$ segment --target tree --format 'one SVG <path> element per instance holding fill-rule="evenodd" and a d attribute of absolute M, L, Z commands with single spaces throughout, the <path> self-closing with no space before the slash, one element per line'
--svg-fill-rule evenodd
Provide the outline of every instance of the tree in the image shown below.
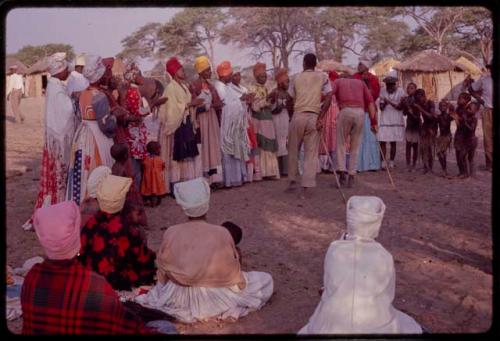
<path fill-rule="evenodd" d="M 493 24 L 491 12 L 487 9 L 482 7 L 472 7 L 467 10 L 461 18 L 461 19 L 456 22 L 455 29 L 459 44 L 453 46 L 457 52 L 464 54 L 470 58 L 476 59 L 474 55 L 480 55 L 484 65 L 490 61 L 492 54 L 493 30 Z"/>
<path fill-rule="evenodd" d="M 174 54 L 182 56 L 186 58 L 193 58 L 193 55 L 202 53 L 208 55 L 211 61 L 215 63 L 215 45 L 219 38 L 222 27 L 226 20 L 226 15 L 220 8 L 198 8 L 194 7 L 185 9 L 177 14 L 167 23 L 160 28 L 159 35 L 160 45 L 159 52 L 163 54 Z"/>
<path fill-rule="evenodd" d="M 122 40 L 121 42 L 123 49 L 117 56 L 117 57 L 127 61 L 137 61 L 137 58 L 159 59 L 163 57 L 159 52 L 159 31 L 162 25 L 159 23 L 148 23 L 137 30 Z"/>
<path fill-rule="evenodd" d="M 66 52 L 68 60 L 72 60 L 75 56 L 72 46 L 67 44 L 47 44 L 37 46 L 27 45 L 22 48 L 16 53 L 13 56 L 22 62 L 27 65 L 32 65 L 41 59 L 49 56 L 57 52 Z"/>
<path fill-rule="evenodd" d="M 303 36 L 303 32 L 299 23 L 303 20 L 302 11 L 296 8 L 232 8 L 229 12 L 232 22 L 224 28 L 221 38 L 221 43 L 233 43 L 242 48 L 251 48 L 255 60 L 267 55 L 271 56 L 272 65 L 275 70 L 280 67 L 289 68 L 289 57 L 294 53 L 299 53 L 303 52 L 296 47 L 299 43 L 307 41 Z"/>

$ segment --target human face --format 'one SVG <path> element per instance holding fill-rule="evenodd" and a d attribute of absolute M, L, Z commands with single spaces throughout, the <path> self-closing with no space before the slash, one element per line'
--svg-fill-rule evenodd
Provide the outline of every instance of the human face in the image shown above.
<path fill-rule="evenodd" d="M 439 111 L 442 112 L 446 112 L 448 107 L 448 102 L 444 101 L 440 101 L 439 104 Z"/>
<path fill-rule="evenodd" d="M 285 80 L 280 83 L 279 83 L 278 87 L 283 90 L 288 90 L 290 81 L 289 78 L 286 78 Z"/>
<path fill-rule="evenodd" d="M 386 88 L 389 93 L 391 93 L 395 92 L 396 88 L 396 83 L 386 83 Z"/>
<path fill-rule="evenodd" d="M 68 67 L 66 67 L 65 70 L 64 70 L 59 73 L 60 74 L 54 75 L 58 78 L 63 81 L 64 81 L 69 77 L 70 73 Z"/>
<path fill-rule="evenodd" d="M 80 65 L 76 65 L 75 67 L 75 71 L 76 71 L 81 74 L 83 71 L 84 66 Z"/>
<path fill-rule="evenodd" d="M 416 90 L 416 86 L 413 84 L 408 84 L 407 87 L 407 93 L 408 95 L 412 95 L 414 94 Z"/>
<path fill-rule="evenodd" d="M 479 109 L 479 107 L 477 104 L 473 103 L 472 103 L 468 105 L 466 109 L 468 116 L 475 116 Z"/>
<path fill-rule="evenodd" d="M 185 76 L 184 69 L 182 66 L 180 69 L 179 67 L 179 71 L 178 69 L 175 75 L 179 80 L 185 80 Z"/>
<path fill-rule="evenodd" d="M 232 83 L 236 85 L 239 85 L 241 81 L 241 75 L 238 71 L 237 73 L 233 73 L 232 79 Z"/>
<path fill-rule="evenodd" d="M 256 80 L 259 84 L 264 85 L 266 83 L 267 79 L 267 73 L 263 73 L 256 76 Z"/>
<path fill-rule="evenodd" d="M 212 74 L 211 69 L 211 67 L 208 67 L 208 68 L 204 70 L 199 74 L 201 78 L 206 80 L 210 79 Z"/>
<path fill-rule="evenodd" d="M 358 70 L 358 72 L 363 73 L 367 72 L 368 70 L 368 69 L 364 64 L 360 63 L 359 63 L 357 68 Z"/>
<path fill-rule="evenodd" d="M 232 72 L 231 74 L 224 76 L 220 77 L 220 79 L 223 83 L 227 84 L 227 83 L 231 82 L 232 78 L 232 74 L 233 76 Z"/>
<path fill-rule="evenodd" d="M 416 101 L 420 104 L 425 104 L 426 100 L 426 96 L 425 94 L 421 94 L 416 97 Z"/>

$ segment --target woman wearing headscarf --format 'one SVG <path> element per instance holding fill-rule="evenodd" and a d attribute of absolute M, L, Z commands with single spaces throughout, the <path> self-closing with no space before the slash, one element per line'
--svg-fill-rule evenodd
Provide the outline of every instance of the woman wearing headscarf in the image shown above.
<path fill-rule="evenodd" d="M 176 200 L 188 217 L 189 222 L 169 227 L 164 233 L 157 260 L 158 270 L 158 282 L 147 294 L 136 297 L 135 301 L 148 307 L 161 310 L 185 323 L 192 323 L 198 321 L 205 321 L 211 318 L 225 319 L 229 318 L 236 319 L 262 307 L 273 293 L 273 279 L 268 273 L 254 271 L 250 272 L 241 271 L 238 253 L 230 232 L 224 227 L 208 223 L 205 218 L 209 208 L 210 188 L 205 179 L 198 178 L 189 181 L 176 184 L 174 188 Z"/>
<path fill-rule="evenodd" d="M 336 158 L 336 120 L 339 109 L 335 96 L 332 96 L 332 101 L 323 121 L 323 128 L 321 134 L 321 139 L 326 143 L 320 142 L 319 149 L 319 157 L 322 170 L 333 171 L 336 169 L 336 164 L 331 164 L 331 161 L 335 162 Z M 333 83 L 339 76 L 337 72 L 331 69 L 328 73 L 330 83 L 333 85 Z"/>
<path fill-rule="evenodd" d="M 90 84 L 88 88 L 81 93 L 79 99 L 79 104 L 82 120 L 75 134 L 72 145 L 71 152 L 71 172 L 67 198 L 74 201 L 79 204 L 88 197 L 87 180 L 92 170 L 99 166 L 104 165 L 111 168 L 114 162 L 110 152 L 116 127 L 116 119 L 110 111 L 110 103 L 107 97 L 99 86 L 106 81 L 105 74 L 106 68 L 99 56 L 91 55 L 86 58 L 86 64 L 83 70 L 83 75 L 88 79 Z"/>
<path fill-rule="evenodd" d="M 173 184 L 177 182 L 189 180 L 197 177 L 202 176 L 201 162 L 201 158 L 196 141 L 193 126 L 193 114 L 197 107 L 203 105 L 203 100 L 199 98 L 193 99 L 187 83 L 185 77 L 184 69 L 176 57 L 171 57 L 166 64 L 166 71 L 172 79 L 166 87 L 164 95 L 168 100 L 165 105 L 161 106 L 159 111 L 161 156 L 166 163 L 165 172 L 165 182 L 167 185 L 167 193 L 171 192 L 169 184 Z"/>
<path fill-rule="evenodd" d="M 153 283 L 156 270 L 154 262 L 156 257 L 155 253 L 148 248 L 139 228 L 128 223 L 122 212 L 128 192 L 132 183 L 132 179 L 107 174 L 98 186 L 96 195 L 99 206 L 99 211 L 87 221 L 81 232 L 81 248 L 79 260 L 84 265 L 88 266 L 98 273 L 104 276 L 115 290 L 131 290 L 131 288 Z"/>
<path fill-rule="evenodd" d="M 253 179 L 258 180 L 267 177 L 279 179 L 280 178 L 278 162 L 276 153 L 278 150 L 278 144 L 276 139 L 276 135 L 272 117 L 270 99 L 268 96 L 268 90 L 265 85 L 267 80 L 266 68 L 266 64 L 258 62 L 253 69 L 253 74 L 256 81 L 249 89 L 249 92 L 256 95 L 252 103 L 252 112 L 253 122 L 257 138 L 259 150 L 259 154 L 256 158 L 256 173 Z"/>
<path fill-rule="evenodd" d="M 74 110 L 72 101 L 68 95 L 67 90 L 63 82 L 68 78 L 69 74 L 68 66 L 65 53 L 56 53 L 48 58 L 48 70 L 51 75 L 48 81 L 46 92 L 45 117 L 44 125 L 45 127 L 43 152 L 41 168 L 39 191 L 35 203 L 35 210 L 41 207 L 61 202 L 65 200 L 68 183 L 68 171 L 70 167 L 71 157 L 71 144 L 75 131 L 77 121 Z M 32 230 L 33 216 L 22 226 L 26 230 Z"/>
<path fill-rule="evenodd" d="M 422 330 L 418 323 L 408 315 L 394 308 L 392 304 L 395 292 L 395 273 L 393 257 L 382 245 L 374 240 L 378 235 L 386 207 L 380 198 L 369 196 L 352 196 L 347 203 L 347 232 L 338 240 L 331 243 L 325 258 L 324 272 L 324 287 L 320 302 L 306 326 L 300 330 L 298 334 L 421 334 Z"/>
<path fill-rule="evenodd" d="M 201 56 L 195 59 L 194 67 L 199 77 L 191 83 L 190 88 L 193 98 L 199 98 L 203 100 L 203 105 L 198 108 L 196 114 L 196 125 L 198 126 L 197 133 L 199 135 L 201 147 L 201 155 L 203 170 L 203 176 L 207 178 L 210 184 L 215 183 L 220 183 L 223 181 L 222 174 L 222 164 L 220 148 L 220 134 L 219 119 L 223 104 L 210 80 L 211 78 L 211 68 L 209 59 L 205 56 Z"/>
<path fill-rule="evenodd" d="M 21 294 L 21 302 L 23 317 L 22 334 L 29 334 L 139 334 L 147 332 L 143 323 L 136 315 L 130 313 L 121 303 L 116 293 L 104 277 L 97 274 L 90 269 L 81 265 L 77 258 L 81 246 L 80 237 L 80 214 L 78 206 L 72 201 L 67 201 L 38 209 L 34 215 L 34 229 L 47 257 L 43 262 L 33 266 L 24 279 Z"/>
<path fill-rule="evenodd" d="M 287 148 L 288 144 L 289 122 L 293 114 L 293 98 L 289 95 L 288 90 L 290 82 L 287 69 L 281 68 L 276 72 L 275 79 L 277 83 L 277 87 L 273 91 L 270 96 L 270 101 L 272 105 L 272 117 L 276 133 L 276 137 L 278 145 L 278 150 L 276 154 L 278 159 L 280 175 L 285 176 L 288 174 L 288 152 Z"/>
<path fill-rule="evenodd" d="M 101 183 L 107 176 L 112 174 L 112 170 L 106 166 L 99 166 L 92 171 L 89 176 L 87 183 L 88 197 L 80 204 L 81 222 L 82 229 L 86 222 L 97 213 L 99 209 L 99 205 L 97 199 L 97 190 Z"/>
<path fill-rule="evenodd" d="M 218 81 L 214 82 L 214 86 L 217 91 L 219 96 L 224 103 L 222 110 L 221 121 L 221 142 L 224 182 L 226 187 L 241 186 L 247 177 L 247 169 L 246 162 L 249 158 L 249 148 L 247 138 L 247 118 L 245 114 L 245 110 L 240 98 L 239 94 L 230 87 L 232 76 L 232 68 L 229 61 L 223 61 L 217 68 L 217 73 L 219 77 Z"/>

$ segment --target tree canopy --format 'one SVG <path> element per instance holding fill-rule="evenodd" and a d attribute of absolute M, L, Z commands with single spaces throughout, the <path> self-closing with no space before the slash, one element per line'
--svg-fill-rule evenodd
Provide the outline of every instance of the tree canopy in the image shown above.
<path fill-rule="evenodd" d="M 17 52 L 11 56 L 16 58 L 25 64 L 31 66 L 39 60 L 45 57 L 47 57 L 57 52 L 67 52 L 67 60 L 72 60 L 75 56 L 72 46 L 67 44 L 60 44 L 54 43 L 52 44 L 41 45 L 37 46 L 27 45 L 22 48 Z"/>

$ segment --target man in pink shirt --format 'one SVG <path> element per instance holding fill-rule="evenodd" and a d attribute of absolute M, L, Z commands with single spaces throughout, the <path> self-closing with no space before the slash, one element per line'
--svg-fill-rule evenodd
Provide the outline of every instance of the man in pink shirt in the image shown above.
<path fill-rule="evenodd" d="M 347 187 L 352 187 L 357 168 L 358 156 L 363 133 L 364 121 L 364 112 L 368 111 L 371 123 L 371 129 L 375 134 L 378 130 L 376 111 L 373 98 L 367 86 L 363 81 L 349 77 L 335 80 L 332 86 L 332 94 L 336 97 L 340 110 L 337 120 L 337 129 L 336 133 L 337 145 L 337 149 L 338 171 L 340 175 L 340 184 L 345 186 L 346 180 L 345 142 L 348 135 L 350 138 L 350 157 L 347 183 Z"/>

